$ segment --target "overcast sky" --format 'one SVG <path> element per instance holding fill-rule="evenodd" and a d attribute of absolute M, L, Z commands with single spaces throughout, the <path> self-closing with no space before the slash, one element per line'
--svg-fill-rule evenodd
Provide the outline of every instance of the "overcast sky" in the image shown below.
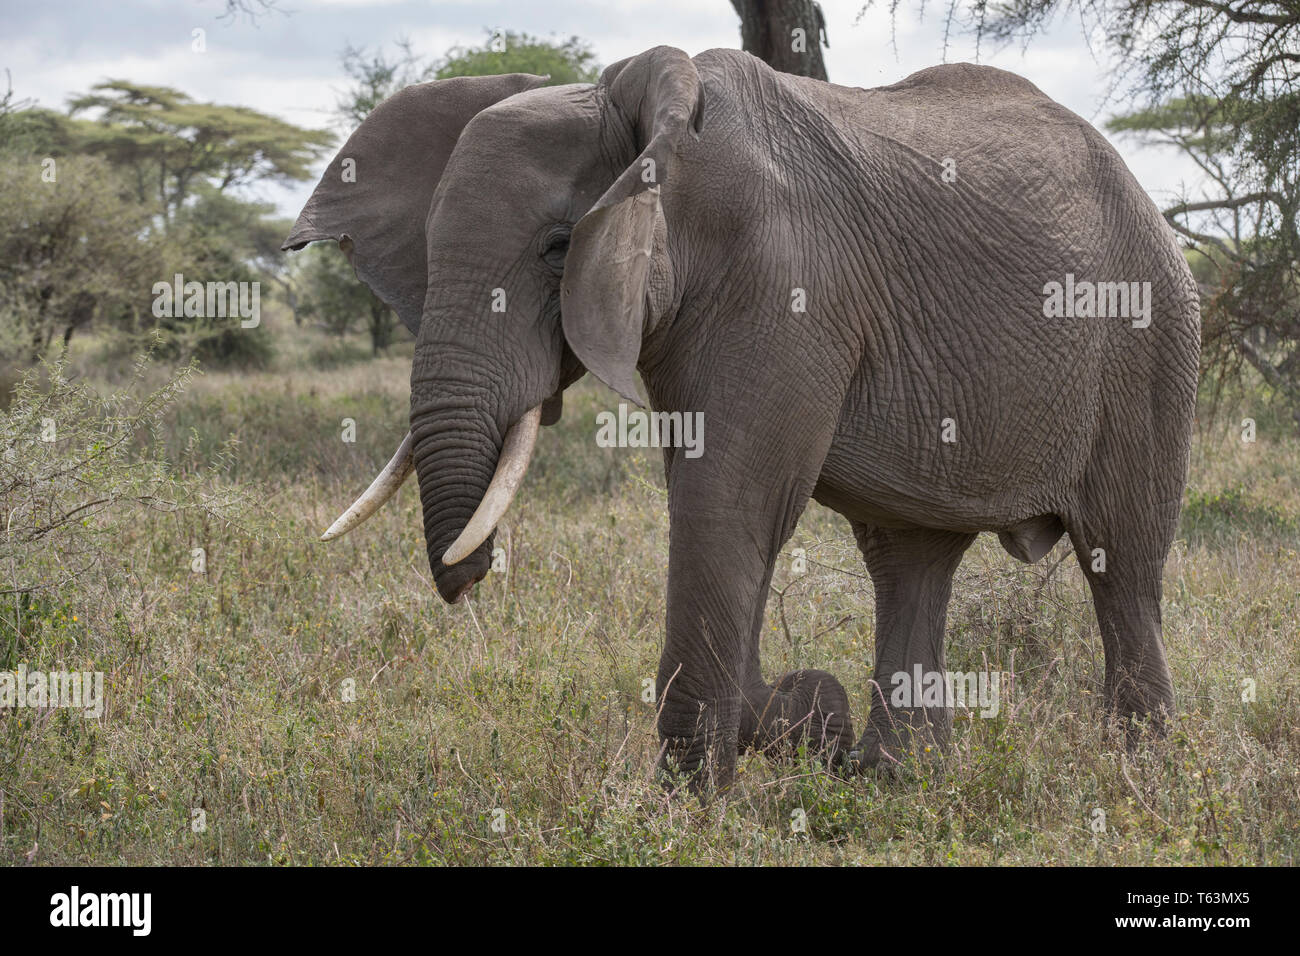
<path fill-rule="evenodd" d="M 344 83 L 338 57 L 347 44 L 377 47 L 407 36 L 418 53 L 440 55 L 456 44 L 481 44 L 490 28 L 544 36 L 581 36 L 592 43 L 602 66 L 661 43 L 678 47 L 693 55 L 712 47 L 739 47 L 739 23 L 728 0 L 278 0 L 282 12 L 226 22 L 223 0 L 55 0 L 35 4 L 0 0 L 0 67 L 10 70 L 15 96 L 37 99 L 42 106 L 64 109 L 68 97 L 107 77 L 175 87 L 200 100 L 249 106 L 305 126 L 331 125 L 330 111 Z M 901 0 L 893 50 L 887 0 L 858 19 L 862 0 L 821 0 L 831 46 L 824 53 L 830 80 L 848 86 L 883 86 L 943 60 L 943 0 L 930 0 L 922 21 L 916 0 Z M 1117 108 L 1104 102 L 1110 71 L 1100 52 L 1092 53 L 1075 20 L 1061 23 L 1023 52 L 1017 47 L 980 50 L 979 61 L 1020 73 L 1066 106 L 1098 125 Z M 1124 139 L 1114 141 L 1140 182 L 1160 201 L 1196 179 L 1194 166 L 1169 151 L 1141 149 Z M 295 216 L 315 182 L 262 191 L 287 216 Z M 974 41 L 960 36 L 950 43 L 946 60 L 976 60 Z M 191 51 L 193 29 L 206 29 L 206 53 Z"/>

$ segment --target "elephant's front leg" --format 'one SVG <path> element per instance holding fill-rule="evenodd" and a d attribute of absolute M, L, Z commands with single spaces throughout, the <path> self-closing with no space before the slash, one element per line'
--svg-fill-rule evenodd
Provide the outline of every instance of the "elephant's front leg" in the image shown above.
<path fill-rule="evenodd" d="M 687 774 L 693 790 L 722 789 L 730 784 L 735 768 L 741 719 L 741 684 L 754 611 L 766 578 L 765 551 L 741 522 L 744 517 L 722 509 L 680 506 L 674 493 L 670 506 L 671 514 L 667 632 L 656 685 L 659 696 L 658 727 L 662 744 L 661 768 L 672 774 Z"/>
<path fill-rule="evenodd" d="M 724 788 L 732 781 L 739 747 L 792 748 L 806 739 L 817 749 L 846 752 L 851 738 L 847 696 L 838 681 L 822 671 L 803 671 L 785 676 L 774 689 L 763 682 L 757 656 L 767 590 L 779 550 L 792 532 L 814 482 L 813 475 L 774 478 L 775 488 L 737 488 L 732 469 L 677 458 L 670 469 L 671 526 L 667 634 L 657 685 L 660 690 L 659 727 L 667 770 L 691 774 L 693 786 Z"/>

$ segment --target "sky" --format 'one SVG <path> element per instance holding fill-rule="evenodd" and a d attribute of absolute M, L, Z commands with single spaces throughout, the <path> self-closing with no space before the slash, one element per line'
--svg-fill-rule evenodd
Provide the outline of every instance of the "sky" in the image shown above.
<path fill-rule="evenodd" d="M 455 45 L 481 45 L 492 29 L 561 38 L 576 35 L 590 41 L 602 66 L 664 43 L 693 55 L 713 47 L 739 47 L 739 22 L 728 0 L 277 0 L 279 10 L 255 18 L 224 19 L 225 0 L 48 0 L 39 4 L 0 0 L 0 69 L 8 69 L 15 96 L 62 110 L 69 97 L 108 77 L 178 88 L 197 100 L 248 106 L 306 127 L 332 126 L 332 108 L 346 84 L 339 56 L 348 45 L 378 48 L 406 36 L 418 54 L 441 55 Z M 944 52 L 944 0 L 930 0 L 921 16 L 921 0 L 902 0 L 893 28 L 885 0 L 862 14 L 863 0 L 821 0 L 831 46 L 823 51 L 830 80 L 841 85 L 867 87 L 885 85 L 939 62 L 979 61 L 1024 75 L 1050 96 L 1098 126 L 1122 107 L 1105 99 L 1112 70 L 1098 44 L 1089 45 L 1076 19 L 1059 23 L 1027 47 L 976 48 L 973 38 L 955 35 Z M 1161 203 L 1198 182 L 1195 166 L 1175 153 L 1111 138 L 1140 183 Z M 316 182 L 259 187 L 257 194 L 294 218 Z M 195 29 L 204 29 L 205 53 L 192 50 Z"/>

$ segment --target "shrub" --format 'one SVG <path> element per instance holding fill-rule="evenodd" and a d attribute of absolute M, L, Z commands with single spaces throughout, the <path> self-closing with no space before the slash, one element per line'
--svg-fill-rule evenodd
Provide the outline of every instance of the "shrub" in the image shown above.
<path fill-rule="evenodd" d="M 7 577 L 0 589 L 7 596 L 49 593 L 84 575 L 111 574 L 122 565 L 115 538 L 137 509 L 170 512 L 195 512 L 228 519 L 237 515 L 244 503 L 238 490 L 197 473 L 177 474 L 163 455 L 159 427 L 194 372 L 192 364 L 181 368 L 152 391 L 141 385 L 150 361 L 147 355 L 137 362 L 134 376 L 124 387 L 103 396 L 87 385 L 70 380 L 63 361 L 27 372 L 14 390 L 12 402 L 0 418 L 0 502 L 6 521 L 0 536 L 0 572 Z M 0 626 L 14 631 L 12 613 Z"/>

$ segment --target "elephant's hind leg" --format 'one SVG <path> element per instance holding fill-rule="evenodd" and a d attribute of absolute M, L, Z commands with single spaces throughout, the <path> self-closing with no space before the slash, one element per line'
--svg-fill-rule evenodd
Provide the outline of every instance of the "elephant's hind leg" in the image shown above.
<path fill-rule="evenodd" d="M 1105 427 L 1098 436 L 1094 454 L 1065 523 L 1092 594 L 1105 654 L 1104 699 L 1107 708 L 1126 723 L 1127 744 L 1134 746 L 1144 725 L 1160 734 L 1166 717 L 1173 713 L 1174 695 L 1162 639 L 1161 596 L 1164 564 L 1176 531 L 1186 472 L 1187 410 L 1158 393 L 1151 402 L 1154 421 L 1136 413 L 1146 405 L 1126 406 L 1109 415 L 1106 422 L 1122 433 Z"/>
<path fill-rule="evenodd" d="M 876 656 L 871 691 L 872 699 L 867 727 L 855 750 L 854 759 L 861 767 L 900 761 L 906 755 L 929 746 L 946 747 L 951 734 L 952 710 L 945 693 L 938 702 L 923 693 L 927 682 L 945 680 L 944 631 L 953 575 L 975 534 L 927 529 L 887 529 L 854 523 L 854 532 L 873 582 L 876 601 Z M 895 689 L 907 688 L 902 707 L 892 701 Z M 923 685 L 915 688 L 918 671 Z"/>
<path fill-rule="evenodd" d="M 1090 586 L 1105 655 L 1104 698 L 1107 709 L 1125 722 L 1127 743 L 1132 747 L 1140 736 L 1139 720 L 1157 734 L 1163 732 L 1165 719 L 1172 714 L 1174 705 L 1173 686 L 1163 647 L 1161 615 L 1161 578 L 1171 535 L 1127 523 L 1114 529 L 1095 522 L 1083 522 L 1070 532 L 1082 568 Z"/>

